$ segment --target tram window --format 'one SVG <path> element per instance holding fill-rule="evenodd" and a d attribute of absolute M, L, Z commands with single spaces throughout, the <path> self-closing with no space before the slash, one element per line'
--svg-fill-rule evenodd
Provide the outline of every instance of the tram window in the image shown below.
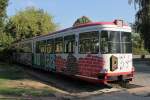
<path fill-rule="evenodd" d="M 132 53 L 132 44 L 130 43 L 122 43 L 122 53 Z"/>
<path fill-rule="evenodd" d="M 54 40 L 52 39 L 48 40 L 47 41 L 47 46 L 46 48 L 47 50 L 46 49 L 47 53 L 54 53 Z"/>
<path fill-rule="evenodd" d="M 83 54 L 87 53 L 96 54 L 99 52 L 99 32 L 97 31 L 93 31 L 89 32 L 81 33 L 79 35 L 79 52 Z"/>
<path fill-rule="evenodd" d="M 40 41 L 40 47 L 39 45 L 40 49 L 40 53 L 46 53 L 46 40 L 42 40 L 44 41 Z"/>
<path fill-rule="evenodd" d="M 63 53 L 63 38 L 61 37 L 57 38 L 55 40 L 55 52 L 58 53 Z"/>
<path fill-rule="evenodd" d="M 40 41 L 37 41 L 36 44 L 36 53 L 40 53 L 40 47 L 39 49 L 40 43 Z"/>
<path fill-rule="evenodd" d="M 120 32 L 118 31 L 119 32 L 115 31 L 110 31 L 110 36 L 109 41 L 115 43 L 119 43 L 120 41 Z"/>
<path fill-rule="evenodd" d="M 109 53 L 120 53 L 121 52 L 120 47 L 120 43 L 109 42 Z"/>
<path fill-rule="evenodd" d="M 121 39 L 122 37 L 121 42 L 126 42 L 131 43 L 131 33 L 127 32 L 121 32 Z"/>
<path fill-rule="evenodd" d="M 109 52 L 112 53 L 121 53 L 120 42 L 120 32 L 118 31 L 110 31 L 109 45 Z"/>
<path fill-rule="evenodd" d="M 131 35 L 132 34 L 127 32 L 113 31 L 102 31 L 101 34 L 101 40 L 100 38 L 101 42 L 101 53 L 131 53 L 132 51 Z"/>
<path fill-rule="evenodd" d="M 69 36 L 65 36 L 64 39 L 64 52 L 67 53 L 74 53 L 75 49 L 75 35 L 71 35 Z"/>
<path fill-rule="evenodd" d="M 132 46 L 131 37 L 131 33 L 127 32 L 121 32 L 121 39 L 122 49 L 122 53 L 132 53 Z"/>
<path fill-rule="evenodd" d="M 101 46 L 100 44 L 101 52 L 102 53 L 108 53 L 109 51 L 109 50 L 108 46 L 109 48 L 108 43 L 108 32 L 106 31 L 102 31 L 101 34 L 100 42 Z"/>
<path fill-rule="evenodd" d="M 36 53 L 46 53 L 46 41 L 45 40 L 43 41 L 37 41 L 36 44 Z"/>

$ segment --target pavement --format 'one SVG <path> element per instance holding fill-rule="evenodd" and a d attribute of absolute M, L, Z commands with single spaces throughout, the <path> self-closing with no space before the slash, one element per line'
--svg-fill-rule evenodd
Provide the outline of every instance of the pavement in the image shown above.
<path fill-rule="evenodd" d="M 123 89 L 120 91 L 113 92 L 107 93 L 101 95 L 97 95 L 84 98 L 77 99 L 80 100 L 150 100 L 150 61 L 143 61 L 137 60 L 139 61 L 134 61 L 134 66 L 136 71 L 135 74 L 133 81 L 130 83 L 138 86 L 137 87 L 129 89 Z"/>

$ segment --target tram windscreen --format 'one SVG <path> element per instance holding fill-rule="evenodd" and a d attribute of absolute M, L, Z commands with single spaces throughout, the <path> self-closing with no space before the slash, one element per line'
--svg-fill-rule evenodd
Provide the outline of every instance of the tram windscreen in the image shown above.
<path fill-rule="evenodd" d="M 111 31 L 102 31 L 101 34 L 101 40 L 100 38 L 101 42 L 101 53 L 131 53 L 132 51 L 131 35 L 131 33 L 127 32 Z"/>

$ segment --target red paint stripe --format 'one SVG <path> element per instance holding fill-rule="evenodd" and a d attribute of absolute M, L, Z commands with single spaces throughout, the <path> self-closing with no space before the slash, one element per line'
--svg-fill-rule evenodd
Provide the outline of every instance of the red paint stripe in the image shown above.
<path fill-rule="evenodd" d="M 124 75 L 133 74 L 133 71 L 129 71 L 131 72 L 123 72 L 111 73 L 106 73 L 107 76 L 113 76 Z"/>
<path fill-rule="evenodd" d="M 97 78 L 89 77 L 80 75 L 76 75 L 76 77 L 82 80 L 92 83 L 98 83 L 105 84 L 106 82 L 106 80 L 101 80 Z"/>
<path fill-rule="evenodd" d="M 89 23 L 78 25 L 80 26 L 73 27 L 73 29 L 85 27 L 91 26 L 104 25 L 116 25 L 112 22 L 95 22 L 93 23 Z"/>

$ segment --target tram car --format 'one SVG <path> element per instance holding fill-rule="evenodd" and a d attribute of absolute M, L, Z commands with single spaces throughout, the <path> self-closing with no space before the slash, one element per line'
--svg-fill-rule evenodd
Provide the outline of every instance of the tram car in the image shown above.
<path fill-rule="evenodd" d="M 132 64 L 132 51 L 131 32 L 131 28 L 126 24 L 125 24 L 123 20 L 115 20 L 111 22 L 91 22 L 87 17 L 83 16 L 75 21 L 72 27 L 45 35 L 35 37 L 18 42 L 13 44 L 16 49 L 22 49 L 19 51 L 13 53 L 14 61 L 22 64 L 43 70 L 52 71 L 58 73 L 64 74 L 73 77 L 80 78 L 80 79 L 92 82 L 106 83 L 114 81 L 124 81 L 128 82 L 132 80 L 134 72 L 134 68 Z"/>

